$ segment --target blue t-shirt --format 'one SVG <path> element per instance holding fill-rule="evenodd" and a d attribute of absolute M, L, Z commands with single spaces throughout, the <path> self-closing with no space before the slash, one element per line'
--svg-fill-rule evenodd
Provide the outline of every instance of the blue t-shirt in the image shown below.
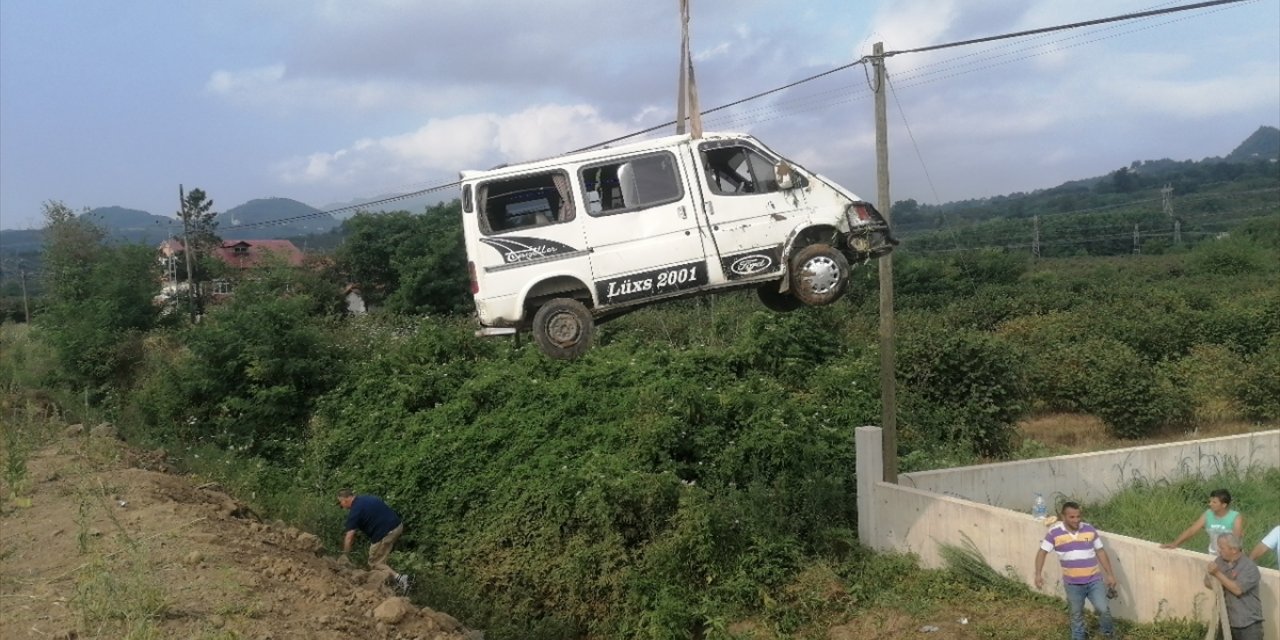
<path fill-rule="evenodd" d="M 401 518 L 385 502 L 375 496 L 363 495 L 357 495 L 354 499 L 345 523 L 345 530 L 358 530 L 367 536 L 372 543 L 377 543 L 391 531 L 401 524 Z"/>

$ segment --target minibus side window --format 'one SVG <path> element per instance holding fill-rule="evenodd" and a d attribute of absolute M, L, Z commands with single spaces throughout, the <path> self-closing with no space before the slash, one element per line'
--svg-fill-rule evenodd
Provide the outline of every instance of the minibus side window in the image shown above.
<path fill-rule="evenodd" d="M 677 201 L 683 198 L 683 186 L 678 176 L 675 157 L 669 151 L 628 158 L 624 161 L 586 167 L 580 171 L 588 215 L 597 216 L 628 212 Z"/>
<path fill-rule="evenodd" d="M 478 187 L 476 199 L 479 209 L 481 228 L 484 233 L 490 234 L 567 222 L 574 218 L 574 206 L 567 173 L 560 171 L 521 176 L 487 182 Z"/>

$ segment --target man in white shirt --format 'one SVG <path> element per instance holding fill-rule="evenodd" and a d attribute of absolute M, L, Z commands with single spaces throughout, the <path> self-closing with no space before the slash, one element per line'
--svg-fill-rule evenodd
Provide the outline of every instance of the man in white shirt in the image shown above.
<path fill-rule="evenodd" d="M 1276 560 L 1277 568 L 1280 569 L 1280 524 L 1271 530 L 1250 552 L 1250 558 L 1256 561 L 1269 550 L 1276 552 L 1277 558 Z"/>

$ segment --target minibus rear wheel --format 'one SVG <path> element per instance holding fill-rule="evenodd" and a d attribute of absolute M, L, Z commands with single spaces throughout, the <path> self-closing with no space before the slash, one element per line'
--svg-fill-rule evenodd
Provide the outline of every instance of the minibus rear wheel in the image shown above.
<path fill-rule="evenodd" d="M 790 263 L 791 294 L 805 304 L 811 306 L 821 306 L 833 303 L 841 297 L 845 291 L 850 277 L 850 268 L 847 260 L 840 251 L 828 244 L 816 243 L 805 247 L 795 254 Z"/>
<path fill-rule="evenodd" d="M 571 360 L 581 356 L 590 348 L 595 328 L 594 320 L 589 310 L 579 301 L 567 298 L 555 298 L 542 305 L 535 314 L 532 327 L 533 337 L 540 350 L 548 357 L 561 360 Z"/>

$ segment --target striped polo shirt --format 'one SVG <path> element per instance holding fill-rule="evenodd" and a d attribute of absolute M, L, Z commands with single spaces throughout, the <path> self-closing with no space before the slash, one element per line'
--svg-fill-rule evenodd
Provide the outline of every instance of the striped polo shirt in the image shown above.
<path fill-rule="evenodd" d="M 1095 552 L 1103 547 L 1099 532 L 1092 526 L 1081 521 L 1078 531 L 1072 532 L 1062 523 L 1055 524 L 1047 533 L 1040 546 L 1045 552 L 1056 551 L 1060 560 L 1064 581 L 1068 584 L 1088 584 L 1101 578 L 1101 569 Z"/>

